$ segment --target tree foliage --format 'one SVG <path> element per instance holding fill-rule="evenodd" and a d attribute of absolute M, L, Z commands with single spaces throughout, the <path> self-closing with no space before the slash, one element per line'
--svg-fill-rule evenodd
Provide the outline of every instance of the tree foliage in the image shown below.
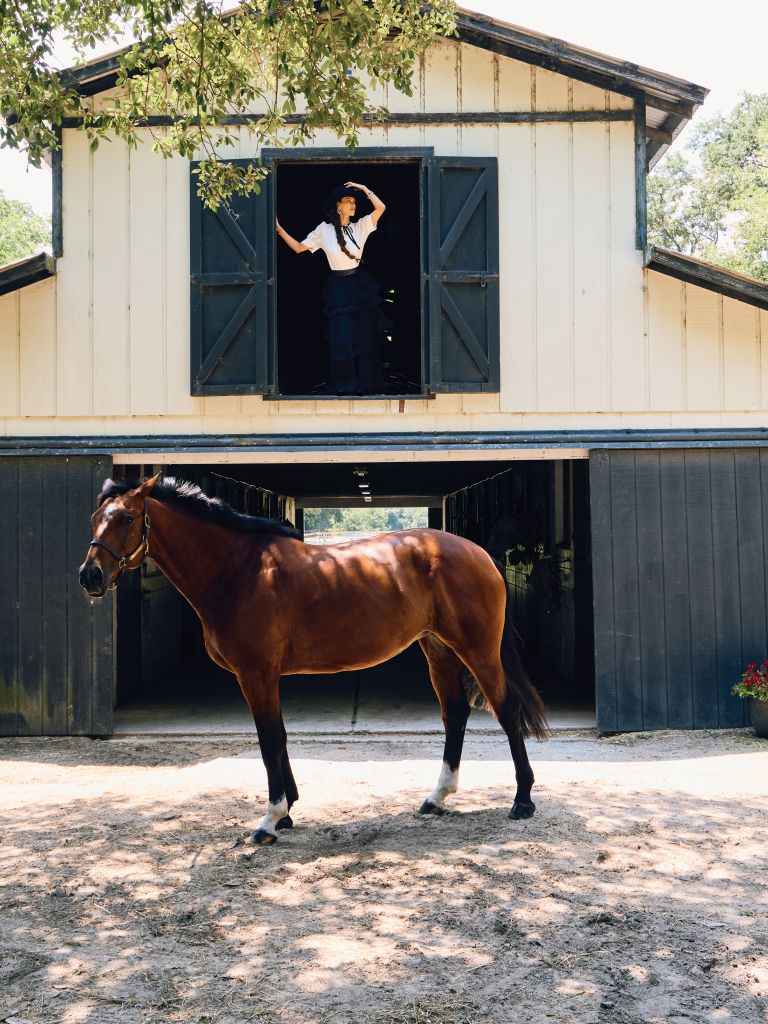
<path fill-rule="evenodd" d="M 306 509 L 304 515 L 304 528 L 306 533 L 321 532 L 341 533 L 353 531 L 382 532 L 427 526 L 427 509 L 415 507 L 404 508 L 326 508 Z"/>
<path fill-rule="evenodd" d="M 650 175 L 648 192 L 649 240 L 689 255 L 695 255 L 768 282 L 768 94 L 746 94 L 729 115 L 720 115 L 702 124 L 694 134 L 688 152 L 670 156 Z"/>
<path fill-rule="evenodd" d="M 13 113 L 0 132 L 0 143 L 28 150 L 30 160 L 38 166 L 44 151 L 57 146 L 57 130 L 65 117 L 78 117 L 94 148 L 111 132 L 135 147 L 140 137 L 137 127 L 151 117 L 168 120 L 153 127 L 153 147 L 165 156 L 203 157 L 199 190 L 212 207 L 232 194 L 254 190 L 265 171 L 256 163 L 246 170 L 218 161 L 216 157 L 239 139 L 230 119 L 255 114 L 249 126 L 258 147 L 304 144 L 321 124 L 329 126 L 351 149 L 356 144 L 361 118 L 382 115 L 383 109 L 369 109 L 368 86 L 386 83 L 409 95 L 416 54 L 423 52 L 437 36 L 452 33 L 455 22 L 454 0 L 434 0 L 427 6 L 419 0 L 246 0 L 228 11 L 223 0 L 0 0 L 0 111 Z M 127 32 L 136 41 L 119 56 L 116 92 L 99 96 L 97 105 L 79 94 L 71 77 L 55 68 L 55 41 L 65 39 L 83 59 L 97 46 L 122 44 Z"/>
<path fill-rule="evenodd" d="M 51 244 L 51 226 L 50 219 L 37 215 L 28 203 L 6 197 L 0 188 L 0 266 L 33 254 Z"/>

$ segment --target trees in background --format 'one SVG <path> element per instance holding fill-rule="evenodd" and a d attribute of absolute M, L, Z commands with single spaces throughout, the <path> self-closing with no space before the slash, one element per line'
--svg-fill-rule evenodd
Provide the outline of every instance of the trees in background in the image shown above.
<path fill-rule="evenodd" d="M 0 266 L 33 254 L 51 245 L 51 226 L 50 219 L 37 215 L 29 204 L 6 196 L 0 188 Z"/>
<path fill-rule="evenodd" d="M 325 532 L 339 533 L 352 531 L 381 532 L 427 526 L 427 510 L 423 508 L 407 508 L 328 508 L 306 509 L 304 513 L 304 533 Z"/>
<path fill-rule="evenodd" d="M 746 94 L 729 115 L 720 115 L 701 124 L 695 132 L 687 152 L 671 155 L 648 177 L 649 241 L 689 255 L 693 255 L 768 282 L 768 94 Z"/>

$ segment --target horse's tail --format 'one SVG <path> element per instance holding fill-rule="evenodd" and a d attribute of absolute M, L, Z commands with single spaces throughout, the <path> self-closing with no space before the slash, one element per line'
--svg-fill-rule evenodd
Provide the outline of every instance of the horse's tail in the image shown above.
<path fill-rule="evenodd" d="M 506 679 L 509 696 L 519 705 L 522 731 L 524 737 L 533 737 L 538 740 L 545 740 L 551 736 L 542 699 L 526 672 L 520 652 L 520 639 L 514 624 L 512 614 L 512 604 L 504 570 L 500 563 L 494 559 L 494 563 L 504 579 L 506 590 L 505 619 L 501 645 L 501 659 Z"/>

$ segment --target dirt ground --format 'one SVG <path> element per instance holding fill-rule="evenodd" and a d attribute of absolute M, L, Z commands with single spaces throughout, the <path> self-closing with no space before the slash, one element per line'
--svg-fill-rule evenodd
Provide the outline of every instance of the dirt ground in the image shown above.
<path fill-rule="evenodd" d="M 265 779 L 255 740 L 0 740 L 0 1020 L 92 1024 L 243 1024 L 249 1022 L 304 1024 L 502 1024 L 610 1024 L 768 1023 L 768 872 L 765 793 L 768 786 L 768 742 L 738 732 L 634 735 L 610 738 L 570 735 L 530 747 L 538 812 L 531 821 L 509 822 L 513 771 L 503 737 L 469 737 L 453 812 L 437 820 L 413 813 L 436 782 L 441 754 L 439 737 L 376 737 L 290 743 L 300 794 L 295 828 L 271 848 L 253 848 L 246 840 L 264 811 Z"/>

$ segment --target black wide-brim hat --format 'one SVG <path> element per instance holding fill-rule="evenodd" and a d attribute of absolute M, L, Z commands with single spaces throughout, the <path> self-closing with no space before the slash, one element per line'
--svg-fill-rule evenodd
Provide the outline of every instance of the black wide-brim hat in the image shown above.
<path fill-rule="evenodd" d="M 355 198 L 357 206 L 357 212 L 359 212 L 361 202 L 365 197 L 365 193 L 358 188 L 341 185 L 332 190 L 326 197 L 323 203 L 323 208 L 325 220 L 330 223 L 336 210 L 336 205 L 343 197 L 350 196 Z"/>

